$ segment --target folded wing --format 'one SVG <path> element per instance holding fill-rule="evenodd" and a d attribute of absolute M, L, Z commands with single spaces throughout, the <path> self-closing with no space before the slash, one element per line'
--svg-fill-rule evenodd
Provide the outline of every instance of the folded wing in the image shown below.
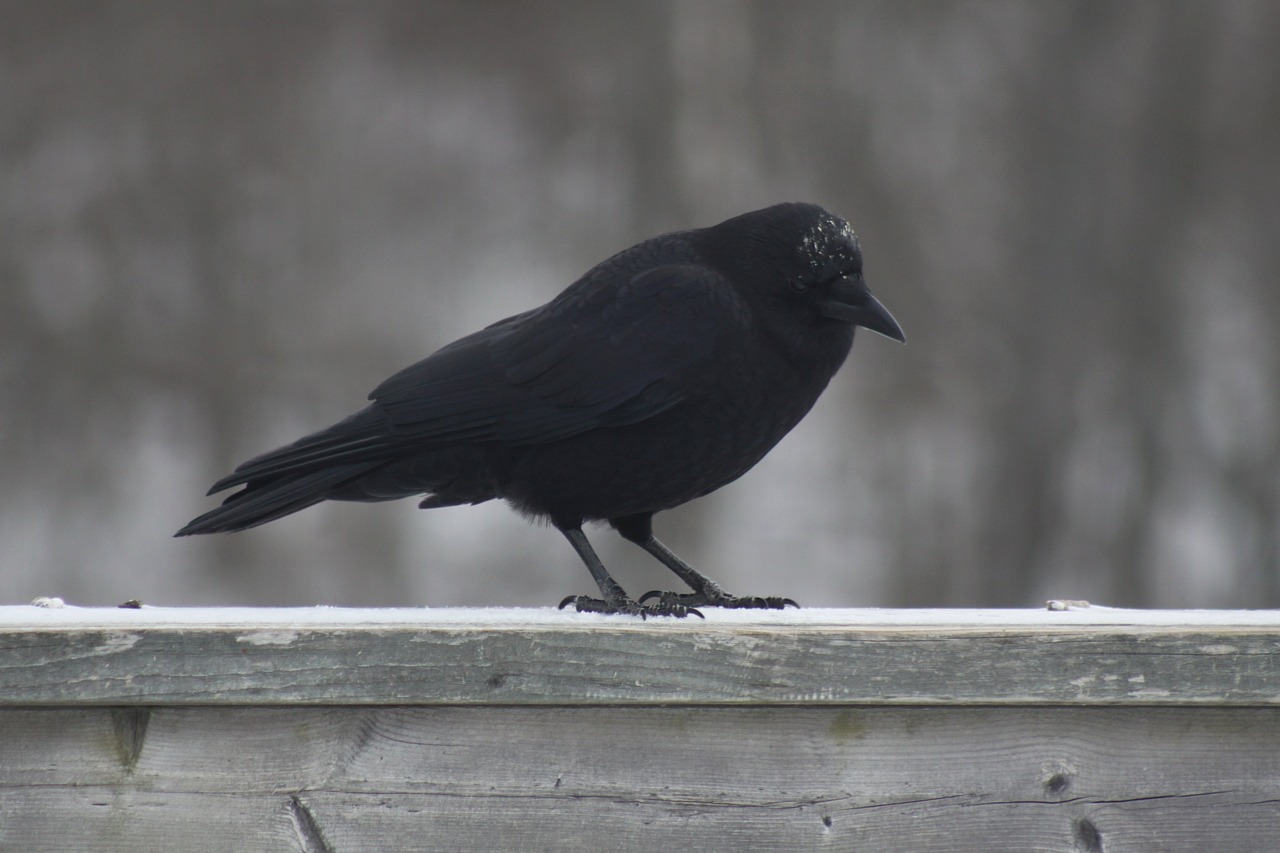
<path fill-rule="evenodd" d="M 371 405 L 335 425 L 245 463 L 210 489 L 210 494 L 235 486 L 312 475 L 321 470 L 342 469 L 346 482 L 394 460 L 462 444 L 491 443 L 515 447 L 559 441 L 590 430 L 636 423 L 677 405 L 687 394 L 681 376 L 715 354 L 717 341 L 748 324 L 745 309 L 732 290 L 715 272 L 686 264 L 651 268 L 618 287 L 583 279 L 545 306 L 507 319 L 464 338 L 390 377 L 370 393 Z M 334 489 L 333 475 L 312 479 Z"/>

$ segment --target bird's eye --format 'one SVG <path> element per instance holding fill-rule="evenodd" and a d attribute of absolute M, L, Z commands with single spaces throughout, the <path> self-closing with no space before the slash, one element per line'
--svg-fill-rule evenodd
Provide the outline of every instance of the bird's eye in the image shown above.
<path fill-rule="evenodd" d="M 791 279 L 788 284 L 789 288 L 793 293 L 802 294 L 809 290 L 809 286 L 805 281 L 797 279 Z"/>

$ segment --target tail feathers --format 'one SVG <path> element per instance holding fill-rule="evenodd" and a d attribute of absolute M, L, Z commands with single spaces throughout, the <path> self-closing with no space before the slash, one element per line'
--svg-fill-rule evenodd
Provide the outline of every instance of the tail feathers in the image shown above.
<path fill-rule="evenodd" d="M 353 465 L 386 460 L 401 448 L 401 443 L 389 432 L 384 414 L 370 406 L 328 428 L 304 437 L 293 443 L 253 458 L 238 466 L 234 472 L 215 483 L 207 493 L 211 495 L 223 490 L 255 481 L 291 478 L 337 465 Z"/>
<path fill-rule="evenodd" d="M 368 461 L 328 467 L 302 474 L 248 483 L 244 489 L 228 497 L 221 506 L 197 517 L 177 532 L 174 536 L 238 531 L 254 527 L 294 513 L 326 500 L 335 488 L 370 471 L 371 466 Z"/>

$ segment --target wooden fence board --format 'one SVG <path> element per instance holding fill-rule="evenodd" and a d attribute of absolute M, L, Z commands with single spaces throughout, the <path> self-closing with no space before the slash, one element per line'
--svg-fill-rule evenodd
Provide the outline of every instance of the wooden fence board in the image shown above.
<path fill-rule="evenodd" d="M 1280 705 L 1280 619 L 1240 615 L 1235 624 L 1204 624 L 1177 612 L 1155 620 L 1132 611 L 1099 611 L 1083 619 L 1076 613 L 993 611 L 989 622 L 959 622 L 945 610 L 908 622 L 878 620 L 868 611 L 793 611 L 747 619 L 716 613 L 704 620 L 641 620 L 533 612 L 528 620 L 456 622 L 438 619 L 436 611 L 403 611 L 399 620 L 339 625 L 314 619 L 314 609 L 267 611 L 260 621 L 190 622 L 175 610 L 155 609 L 101 623 L 76 612 L 20 623 L 0 612 L 0 705 L 204 704 L 425 704 L 834 704 L 887 703 Z"/>
<path fill-rule="evenodd" d="M 167 838 L 165 850 L 306 850 L 300 819 L 322 850 L 461 850 L 540 849 L 593 849 L 604 830 L 617 837 L 615 849 L 648 849 L 666 843 L 730 850 L 903 848 L 915 851 L 1075 850 L 1079 834 L 1095 832 L 1109 850 L 1280 850 L 1280 709 L 1070 708 L 545 708 L 168 708 L 151 711 L 144 743 L 132 765 L 121 756 L 111 710 L 14 708 L 0 713 L 0 850 L 139 850 L 139 842 Z M 909 848 L 887 845 L 895 838 L 911 838 Z"/>
<path fill-rule="evenodd" d="M 814 611 L 642 622 L 533 611 L 103 611 L 0 608 L 0 851 L 29 853 L 177 851 L 583 851 L 681 849 L 1105 853 L 1280 851 L 1280 626 L 1272 613 Z"/>

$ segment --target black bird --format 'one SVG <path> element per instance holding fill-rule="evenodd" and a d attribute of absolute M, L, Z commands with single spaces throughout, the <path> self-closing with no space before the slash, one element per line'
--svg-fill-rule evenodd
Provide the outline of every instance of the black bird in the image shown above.
<path fill-rule="evenodd" d="M 904 342 L 899 324 L 866 287 L 859 244 L 847 222 L 813 204 L 787 203 L 740 215 L 709 228 L 670 233 L 641 242 L 597 265 L 550 302 L 466 336 L 387 379 L 369 395 L 370 405 L 332 426 L 246 462 L 211 487 L 210 494 L 241 485 L 221 506 L 189 522 L 177 536 L 247 529 L 328 500 L 375 502 L 423 494 L 422 509 L 503 499 L 527 517 L 548 520 L 569 540 L 599 586 L 600 598 L 573 595 L 563 601 L 580 611 L 681 616 L 704 606 L 782 608 L 790 599 L 732 596 L 671 552 L 652 534 L 652 515 L 712 492 L 744 474 L 803 418 L 849 353 L 857 325 Z M 693 593 L 653 592 L 634 601 L 608 573 L 581 530 L 586 521 L 605 521 L 672 570 Z"/>

